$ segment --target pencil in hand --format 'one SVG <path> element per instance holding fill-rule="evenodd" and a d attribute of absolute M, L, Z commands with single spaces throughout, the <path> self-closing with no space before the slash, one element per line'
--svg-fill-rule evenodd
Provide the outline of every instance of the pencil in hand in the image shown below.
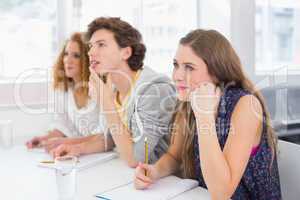
<path fill-rule="evenodd" d="M 145 158 L 144 163 L 147 164 L 149 163 L 148 152 L 148 144 L 147 137 L 145 137 L 144 142 L 145 153 L 144 151 L 145 155 Z M 145 170 L 145 176 L 147 176 L 147 170 Z"/>

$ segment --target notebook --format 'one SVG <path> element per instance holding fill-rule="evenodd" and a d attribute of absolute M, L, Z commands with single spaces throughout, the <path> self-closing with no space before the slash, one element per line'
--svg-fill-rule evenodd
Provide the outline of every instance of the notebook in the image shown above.
<path fill-rule="evenodd" d="M 182 179 L 175 176 L 169 176 L 161 179 L 147 189 L 143 190 L 135 190 L 133 183 L 131 183 L 103 193 L 95 195 L 97 198 L 107 200 L 123 200 L 125 196 L 126 199 L 135 200 L 166 200 L 174 198 L 182 193 L 192 189 L 198 186 L 198 182 L 196 180 L 188 179 Z"/>
<path fill-rule="evenodd" d="M 113 152 L 94 153 L 95 154 L 84 155 L 79 157 L 79 161 L 76 166 L 79 171 L 89 168 L 97 164 L 106 162 L 115 158 L 119 156 L 118 155 L 117 153 L 112 151 Z M 53 160 L 53 159 L 50 155 L 46 155 L 38 162 L 38 166 L 41 167 L 56 169 L 56 165 L 53 163 L 41 163 L 41 161 L 49 160 Z"/>

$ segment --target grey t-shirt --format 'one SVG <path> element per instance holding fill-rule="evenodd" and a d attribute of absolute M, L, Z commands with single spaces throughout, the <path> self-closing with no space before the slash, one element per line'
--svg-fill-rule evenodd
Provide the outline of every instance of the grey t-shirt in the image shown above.
<path fill-rule="evenodd" d="M 144 151 L 144 140 L 147 136 L 149 157 L 149 163 L 154 163 L 167 151 L 169 142 L 171 121 L 176 105 L 176 91 L 169 78 L 163 75 L 157 73 L 148 67 L 144 67 L 135 83 L 128 100 L 127 114 L 128 126 L 134 142 L 134 156 L 137 161 L 143 162 L 145 154 Z"/>

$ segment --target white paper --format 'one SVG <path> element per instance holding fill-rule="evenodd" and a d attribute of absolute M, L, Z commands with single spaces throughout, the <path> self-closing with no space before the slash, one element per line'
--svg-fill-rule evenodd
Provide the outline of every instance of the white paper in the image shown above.
<path fill-rule="evenodd" d="M 117 188 L 101 194 L 95 195 L 100 199 L 123 200 L 126 196 L 126 199 L 135 200 L 165 200 L 173 198 L 178 195 L 182 193 L 192 189 L 198 186 L 198 182 L 194 180 L 190 179 L 182 179 L 175 176 L 169 176 L 159 180 L 154 184 L 147 189 L 143 190 L 139 190 L 135 189 L 133 183 Z"/>

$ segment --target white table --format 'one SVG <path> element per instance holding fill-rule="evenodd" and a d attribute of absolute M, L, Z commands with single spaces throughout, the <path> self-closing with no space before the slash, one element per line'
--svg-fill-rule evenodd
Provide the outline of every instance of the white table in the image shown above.
<path fill-rule="evenodd" d="M 1 160 L 0 167 L 0 177 L 1 199 L 18 200 L 22 199 L 31 200 L 56 200 L 57 198 L 56 183 L 54 170 L 45 168 L 41 168 L 37 166 L 38 161 L 45 155 L 38 153 L 28 152 L 24 146 L 20 146 L 7 150 L 0 149 L 0 156 Z M 133 180 L 134 170 L 126 166 L 124 162 L 119 159 L 114 159 L 110 161 L 96 165 L 88 169 L 78 172 L 77 181 L 78 185 L 77 190 L 77 200 L 96 200 L 93 195 L 119 186 L 127 183 Z M 197 199 L 206 200 L 210 199 L 207 190 L 199 187 L 182 194 L 175 198 L 177 200 L 189 199 L 190 200 Z"/>

